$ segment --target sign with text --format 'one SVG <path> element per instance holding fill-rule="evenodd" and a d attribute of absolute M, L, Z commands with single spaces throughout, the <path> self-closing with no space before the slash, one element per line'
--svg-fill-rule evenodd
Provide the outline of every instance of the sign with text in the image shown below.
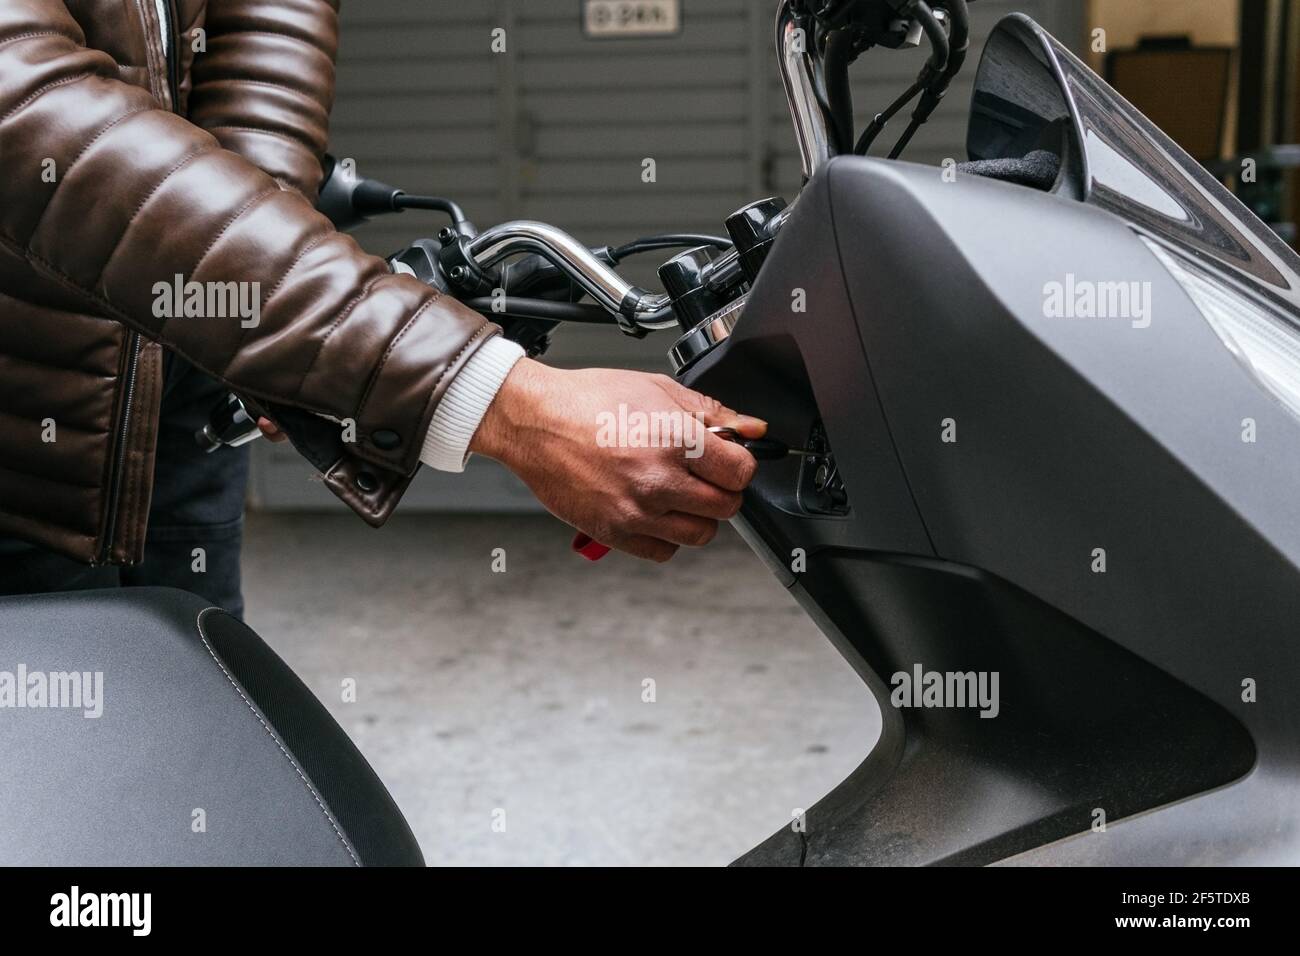
<path fill-rule="evenodd" d="M 637 37 L 672 36 L 679 34 L 682 26 L 681 0 L 583 0 L 583 31 L 587 37 L 601 39 L 613 39 Z"/>

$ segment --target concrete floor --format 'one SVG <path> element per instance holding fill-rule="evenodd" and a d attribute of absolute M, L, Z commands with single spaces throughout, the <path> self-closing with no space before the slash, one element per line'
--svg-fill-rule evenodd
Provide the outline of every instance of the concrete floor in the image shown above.
<path fill-rule="evenodd" d="M 399 516 L 376 532 L 349 515 L 249 516 L 244 573 L 249 621 L 322 699 L 382 777 L 412 825 L 430 864 L 725 864 L 778 829 L 846 776 L 867 753 L 879 733 L 879 712 L 859 679 L 729 528 L 714 545 L 659 567 L 614 555 L 592 565 L 567 553 L 570 531 L 550 517 Z M 506 572 L 492 571 L 494 548 L 505 549 Z M 356 681 L 356 703 L 343 703 L 343 682 Z M 642 702 L 644 680 L 655 681 L 655 702 Z M 505 832 L 492 828 L 497 810 L 504 810 Z"/>

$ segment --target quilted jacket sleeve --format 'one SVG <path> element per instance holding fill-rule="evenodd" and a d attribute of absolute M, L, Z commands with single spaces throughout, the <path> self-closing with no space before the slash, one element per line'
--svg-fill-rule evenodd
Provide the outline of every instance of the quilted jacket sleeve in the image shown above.
<path fill-rule="evenodd" d="M 195 52 L 186 113 L 193 123 L 211 132 L 224 147 L 241 155 L 288 187 L 295 188 L 313 201 L 322 175 L 321 159 L 327 144 L 329 116 L 333 101 L 338 35 L 338 0 L 208 0 L 203 51 Z"/>
<path fill-rule="evenodd" d="M 357 441 L 345 445 L 326 476 L 329 487 L 375 524 L 384 518 L 418 466 L 421 446 L 437 404 L 455 372 L 497 327 L 409 276 L 395 275 L 317 213 L 299 191 L 287 189 L 209 132 L 168 111 L 153 93 L 122 82 L 112 57 L 86 47 L 82 31 L 61 0 L 0 0 L 0 260 L 0 280 L 16 295 L 43 282 L 98 314 L 127 323 L 260 403 L 297 412 L 305 421 L 354 421 Z M 264 133 L 255 134 L 224 128 L 242 123 L 220 105 L 228 99 L 220 58 L 203 71 L 195 105 L 218 134 L 234 137 L 284 180 L 308 192 L 319 137 L 285 132 L 297 117 L 326 105 L 286 94 L 280 111 L 259 107 Z M 160 289 L 183 280 L 214 289 L 242 289 L 257 306 L 258 316 L 177 315 Z M 216 20 L 234 31 L 254 4 L 217 2 Z M 284 8 L 332 15 L 333 5 L 294 0 Z M 301 451 L 307 426 L 288 419 L 282 423 Z M 231 31 L 212 37 L 219 53 Z M 318 54 L 325 59 L 333 41 L 327 39 Z"/>

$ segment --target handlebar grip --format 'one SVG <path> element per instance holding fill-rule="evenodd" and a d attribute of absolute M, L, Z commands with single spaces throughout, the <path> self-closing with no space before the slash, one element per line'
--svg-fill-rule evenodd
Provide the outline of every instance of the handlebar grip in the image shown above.
<path fill-rule="evenodd" d="M 258 438 L 261 433 L 256 419 L 247 409 L 240 398 L 233 393 L 229 393 L 212 409 L 208 423 L 195 433 L 196 443 L 206 452 L 210 453 L 222 447 L 236 447 Z"/>

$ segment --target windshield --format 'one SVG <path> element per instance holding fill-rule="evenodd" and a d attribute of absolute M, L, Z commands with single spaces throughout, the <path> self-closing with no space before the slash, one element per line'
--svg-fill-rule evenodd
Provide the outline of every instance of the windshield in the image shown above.
<path fill-rule="evenodd" d="M 1222 269 L 1293 314 L 1300 314 L 1300 258 L 1202 166 L 1070 52 L 1026 16 L 1015 14 L 1004 19 L 990 37 L 976 79 L 967 144 L 972 159 L 1019 157 L 1036 148 L 1050 148 L 1061 157 L 1063 169 L 1056 191 L 1112 212 L 1152 236 L 1178 246 L 1204 267 Z"/>

